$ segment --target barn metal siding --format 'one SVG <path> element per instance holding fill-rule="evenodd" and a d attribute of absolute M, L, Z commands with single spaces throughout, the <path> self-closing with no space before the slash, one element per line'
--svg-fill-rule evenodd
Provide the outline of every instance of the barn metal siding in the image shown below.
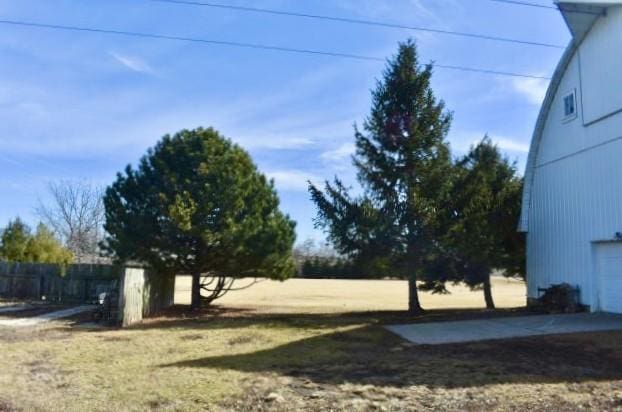
<path fill-rule="evenodd" d="M 622 19 L 622 7 L 616 7 L 609 10 L 606 16 L 601 18 L 604 24 L 599 24 L 594 27 L 584 41 L 582 49 L 582 61 L 589 62 L 598 62 L 598 64 L 581 64 L 581 75 L 585 91 L 584 96 L 584 109 L 585 123 L 590 123 L 622 109 L 622 93 L 620 93 L 620 73 L 622 73 L 622 58 L 621 54 L 622 48 L 622 29 L 615 24 L 608 24 Z"/>
<path fill-rule="evenodd" d="M 564 73 L 547 118 L 535 161 L 529 213 L 529 223 L 527 241 L 527 265 L 528 297 L 538 297 L 537 289 L 557 283 L 567 282 L 580 287 L 582 302 L 595 307 L 597 303 L 597 285 L 594 267 L 594 242 L 613 239 L 616 232 L 622 232 L 622 113 L 616 109 L 618 100 L 610 98 L 616 95 L 622 96 L 622 76 L 616 68 L 622 64 L 622 41 L 611 41 L 604 33 L 622 33 L 622 7 L 611 7 L 606 17 L 600 18 L 576 52 Z M 574 89 L 577 95 L 578 118 L 567 122 L 563 121 L 563 95 Z M 609 76 L 614 69 L 617 77 L 616 82 L 586 81 L 585 76 Z M 603 93 L 593 90 L 594 86 L 606 89 Z M 598 95 L 607 102 L 596 102 Z M 589 113 L 589 120 L 584 117 L 584 112 Z"/>
<path fill-rule="evenodd" d="M 583 303 L 590 304 L 594 293 L 592 282 L 593 264 L 592 243 L 613 238 L 616 231 L 622 231 L 622 172 L 620 159 L 622 158 L 622 140 L 618 140 L 557 162 L 549 163 L 538 168 L 535 174 L 528 240 L 528 296 L 537 297 L 537 287 L 545 287 L 551 284 L 566 282 L 581 287 Z M 612 178 L 612 173 L 618 174 L 619 178 Z"/>

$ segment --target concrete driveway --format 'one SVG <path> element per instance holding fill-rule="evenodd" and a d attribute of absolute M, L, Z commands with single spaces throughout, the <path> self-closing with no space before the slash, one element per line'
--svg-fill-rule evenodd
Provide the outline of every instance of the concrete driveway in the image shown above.
<path fill-rule="evenodd" d="M 87 311 L 92 310 L 97 306 L 91 305 L 84 305 L 61 310 L 51 311 L 50 312 L 34 316 L 27 317 L 22 317 L 16 316 L 12 318 L 6 319 L 2 317 L 2 313 L 7 312 L 18 312 L 33 307 L 31 306 L 24 305 L 18 306 L 18 310 L 11 311 L 10 308 L 3 308 L 3 310 L 0 314 L 0 327 L 4 326 L 9 327 L 17 327 L 34 326 L 55 320 L 72 316 Z"/>
<path fill-rule="evenodd" d="M 478 320 L 438 322 L 386 326 L 387 329 L 409 341 L 418 344 L 437 344 L 456 343 L 544 335 L 595 331 L 622 330 L 622 315 L 599 313 L 536 315 L 532 316 L 512 317 Z"/>

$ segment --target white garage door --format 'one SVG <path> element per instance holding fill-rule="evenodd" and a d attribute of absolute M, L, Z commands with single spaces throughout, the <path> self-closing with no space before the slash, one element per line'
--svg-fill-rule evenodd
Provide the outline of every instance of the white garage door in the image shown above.
<path fill-rule="evenodd" d="M 609 244 L 603 244 L 598 246 L 599 295 L 599 310 L 604 311 L 618 313 L 622 313 L 622 244 L 618 243 L 613 243 Z"/>

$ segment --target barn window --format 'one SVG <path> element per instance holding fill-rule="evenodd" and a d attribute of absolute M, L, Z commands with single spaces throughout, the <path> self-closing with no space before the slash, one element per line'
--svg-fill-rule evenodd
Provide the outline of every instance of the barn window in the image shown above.
<path fill-rule="evenodd" d="M 563 120 L 568 121 L 574 119 L 577 115 L 576 94 L 575 90 L 571 91 L 571 92 L 566 94 L 563 98 L 564 114 Z"/>

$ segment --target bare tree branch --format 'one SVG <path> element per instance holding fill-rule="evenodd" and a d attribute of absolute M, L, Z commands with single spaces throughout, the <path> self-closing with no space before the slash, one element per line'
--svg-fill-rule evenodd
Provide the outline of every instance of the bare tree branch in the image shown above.
<path fill-rule="evenodd" d="M 261 279 L 255 278 L 252 282 L 246 285 L 240 287 L 234 288 L 229 288 L 228 291 L 238 291 L 247 289 L 258 283 L 264 282 L 265 281 L 269 279 Z"/>
<path fill-rule="evenodd" d="M 39 199 L 39 203 L 35 210 L 37 214 L 62 240 L 66 247 L 70 249 L 74 254 L 78 263 L 96 260 L 99 256 L 99 243 L 103 237 L 104 210 L 103 199 L 103 189 L 86 181 L 62 180 L 61 181 L 48 183 L 48 192 L 51 199 L 49 205 Z"/>

